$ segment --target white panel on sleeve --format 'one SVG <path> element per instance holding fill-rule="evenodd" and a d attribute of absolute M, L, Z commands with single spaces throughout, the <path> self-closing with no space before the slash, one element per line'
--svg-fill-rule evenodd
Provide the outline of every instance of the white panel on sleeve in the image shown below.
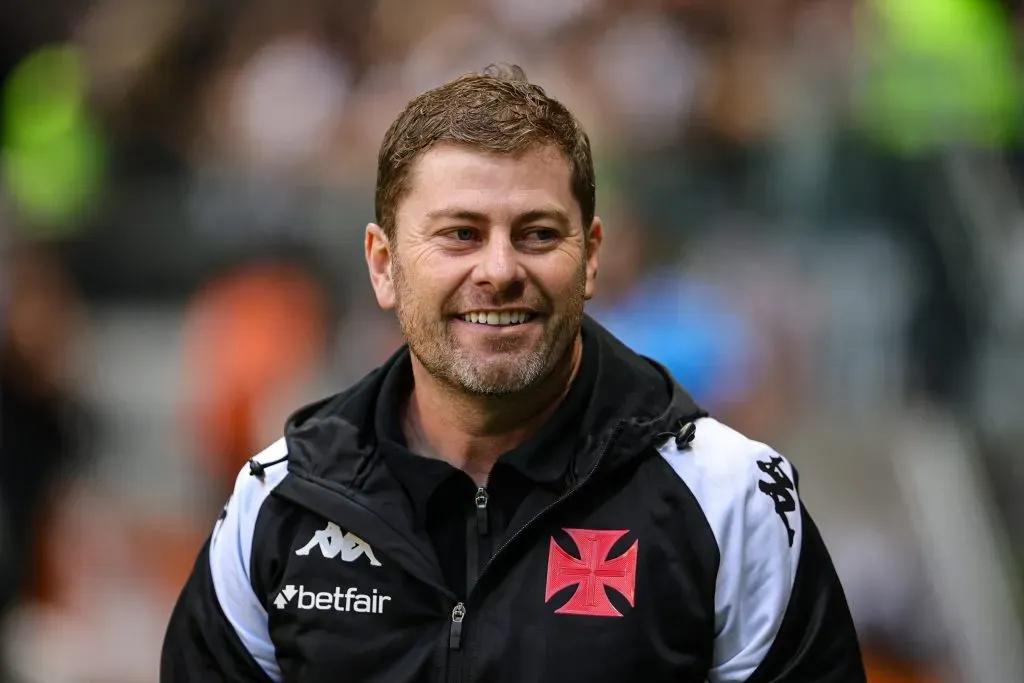
<path fill-rule="evenodd" d="M 244 467 L 237 477 L 234 490 L 226 508 L 226 513 L 214 528 L 210 548 L 210 566 L 216 595 L 222 609 L 243 644 L 258 664 L 274 682 L 282 681 L 281 673 L 269 634 L 266 611 L 252 589 L 250 564 L 256 523 L 259 512 L 266 498 L 287 474 L 287 464 L 282 463 L 266 468 L 264 480 L 250 474 L 248 466 Z M 283 437 L 256 456 L 258 462 L 265 463 L 282 457 L 287 453 Z"/>
<path fill-rule="evenodd" d="M 802 540 L 801 507 L 795 488 L 793 468 L 789 462 L 769 447 L 746 437 L 712 418 L 697 420 L 695 436 L 689 447 L 679 450 L 671 438 L 658 450 L 695 496 L 713 532 L 720 554 L 715 597 L 716 633 L 712 667 L 708 675 L 708 683 L 738 683 L 747 680 L 767 654 L 779 630 L 788 605 L 798 565 Z"/>

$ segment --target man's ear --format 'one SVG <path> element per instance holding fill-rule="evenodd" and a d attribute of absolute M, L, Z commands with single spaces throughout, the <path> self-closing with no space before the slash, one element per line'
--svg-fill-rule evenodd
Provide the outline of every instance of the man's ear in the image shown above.
<path fill-rule="evenodd" d="M 600 218 L 595 216 L 593 220 L 586 238 L 586 275 L 585 296 L 586 300 L 590 300 L 594 295 L 599 262 L 599 254 L 603 239 L 603 226 Z"/>
<path fill-rule="evenodd" d="M 393 255 L 391 243 L 381 227 L 371 222 L 366 228 L 365 237 L 365 255 L 371 283 L 379 306 L 385 310 L 393 310 L 396 305 L 396 297 L 392 274 Z"/>

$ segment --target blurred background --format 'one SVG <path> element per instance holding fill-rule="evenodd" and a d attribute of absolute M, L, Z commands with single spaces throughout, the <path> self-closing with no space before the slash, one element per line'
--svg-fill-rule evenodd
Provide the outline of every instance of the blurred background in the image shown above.
<path fill-rule="evenodd" d="M 491 62 L 513 61 L 579 115 L 596 144 L 599 208 L 608 230 L 598 294 L 589 311 L 637 349 L 665 363 L 713 414 L 787 454 L 800 469 L 803 494 L 830 546 L 857 622 L 873 682 L 1022 683 L 1024 543 L 1024 69 L 1024 2 L 993 0 L 2 0 L 0 14 L 0 664 L 4 682 L 141 683 L 155 681 L 160 644 L 173 602 L 243 460 L 281 435 L 284 416 L 307 400 L 340 390 L 389 355 L 401 341 L 395 323 L 376 309 L 363 264 L 362 229 L 372 217 L 376 152 L 388 123 L 416 93 Z"/>

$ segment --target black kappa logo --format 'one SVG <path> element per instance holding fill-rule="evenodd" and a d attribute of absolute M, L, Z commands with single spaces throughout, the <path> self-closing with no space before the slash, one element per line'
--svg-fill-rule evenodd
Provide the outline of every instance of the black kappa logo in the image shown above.
<path fill-rule="evenodd" d="M 758 481 L 759 490 L 771 498 L 774 504 L 775 511 L 782 521 L 788 533 L 789 548 L 793 545 L 795 533 L 790 524 L 787 514 L 796 510 L 796 502 L 794 496 L 794 485 L 781 466 L 782 462 L 782 457 L 773 457 L 769 460 L 757 462 L 759 469 L 771 478 L 771 481 L 763 480 Z"/>

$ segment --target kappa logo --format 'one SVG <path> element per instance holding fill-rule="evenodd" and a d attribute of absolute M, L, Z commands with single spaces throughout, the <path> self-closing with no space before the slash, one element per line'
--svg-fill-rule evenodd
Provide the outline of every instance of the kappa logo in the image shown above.
<path fill-rule="evenodd" d="M 274 605 L 279 609 L 285 609 L 296 597 L 295 606 L 301 610 L 333 611 L 382 614 L 386 602 L 392 600 L 390 596 L 378 594 L 378 590 L 373 589 L 371 594 L 360 593 L 356 587 L 350 587 L 345 590 L 337 586 L 333 591 L 307 591 L 305 587 L 289 584 L 282 589 L 274 600 Z"/>
<path fill-rule="evenodd" d="M 615 589 L 634 607 L 634 603 L 638 540 L 627 551 L 615 558 L 608 557 L 611 548 L 629 530 L 606 530 L 564 529 L 575 543 L 580 552 L 580 558 L 574 557 L 559 546 L 554 539 L 550 541 L 545 599 L 548 603 L 554 595 L 565 588 L 575 585 L 576 589 L 569 601 L 554 613 L 607 617 L 623 617 L 611 602 L 605 590 L 606 586 Z"/>
<path fill-rule="evenodd" d="M 329 522 L 324 529 L 316 531 L 308 543 L 297 551 L 295 555 L 304 556 L 309 555 L 312 549 L 318 546 L 321 553 L 325 558 L 332 559 L 340 555 L 342 560 L 346 562 L 353 562 L 364 554 L 372 566 L 380 567 L 381 563 L 376 557 L 373 550 L 369 544 L 351 532 L 345 532 L 333 522 Z"/>
<path fill-rule="evenodd" d="M 793 547 L 795 532 L 789 521 L 788 514 L 796 511 L 796 502 L 793 494 L 795 489 L 794 485 L 783 469 L 781 457 L 772 457 L 768 460 L 757 462 L 758 467 L 762 472 L 770 477 L 771 481 L 759 480 L 758 484 L 759 490 L 771 499 L 776 513 L 780 518 L 787 532 L 789 546 Z"/>

